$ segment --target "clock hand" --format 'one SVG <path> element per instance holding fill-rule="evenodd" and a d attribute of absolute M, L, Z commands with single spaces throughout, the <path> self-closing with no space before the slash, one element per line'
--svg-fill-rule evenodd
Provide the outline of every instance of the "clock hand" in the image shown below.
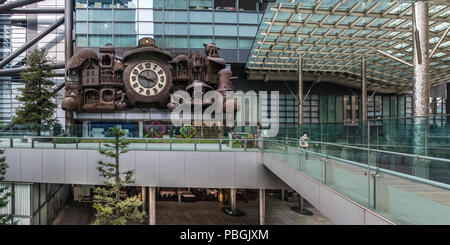
<path fill-rule="evenodd" d="M 151 80 L 151 78 L 147 76 L 141 75 L 138 76 L 141 77 L 142 77 L 146 79 L 147 80 Z"/>

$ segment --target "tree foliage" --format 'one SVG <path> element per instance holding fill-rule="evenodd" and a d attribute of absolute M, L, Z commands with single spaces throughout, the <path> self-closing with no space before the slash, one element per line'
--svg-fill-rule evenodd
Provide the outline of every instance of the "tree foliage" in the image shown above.
<path fill-rule="evenodd" d="M 5 186 L 0 186 L 0 209 L 1 209 L 7 206 L 9 201 L 9 197 L 13 194 L 9 191 L 9 186 L 7 185 L 3 185 Z M 4 177 L 6 173 L 8 166 L 3 156 L 4 150 L 0 150 L 0 154 L 2 157 L 0 157 L 0 182 L 4 180 Z M 5 215 L 0 214 L 0 225 L 7 225 L 15 224 L 17 223 L 13 221 L 13 216 L 11 215 Z"/>
<path fill-rule="evenodd" d="M 57 106 L 53 101 L 55 99 L 53 89 L 54 85 L 55 85 L 52 79 L 55 75 L 51 67 L 54 62 L 54 60 L 48 57 L 47 51 L 44 49 L 35 49 L 28 54 L 26 61 L 28 68 L 26 71 L 21 73 L 21 80 L 25 83 L 24 87 L 18 89 L 21 93 L 16 99 L 24 104 L 16 110 L 16 114 L 13 119 L 13 123 L 18 124 L 29 125 L 31 130 L 38 133 L 40 136 L 40 130 L 56 123 L 56 119 L 54 117 L 54 113 Z"/>
<path fill-rule="evenodd" d="M 131 170 L 120 172 L 120 167 L 119 163 L 120 155 L 126 153 L 129 142 L 119 139 L 124 136 L 126 132 L 117 127 L 113 127 L 109 129 L 108 134 L 114 137 L 113 144 L 104 144 L 107 149 L 101 149 L 100 153 L 108 158 L 114 159 L 114 162 L 98 161 L 98 165 L 97 169 L 101 177 L 105 178 L 104 187 L 99 187 L 94 190 L 94 199 L 96 200 L 93 206 L 96 210 L 96 219 L 94 224 L 99 225 L 125 225 L 129 221 L 142 222 L 144 218 L 145 214 L 140 208 L 142 204 L 140 200 L 136 196 L 128 197 L 125 191 L 124 192 L 126 185 L 134 183 L 133 175 L 135 170 Z M 113 178 L 113 182 L 109 181 Z"/>

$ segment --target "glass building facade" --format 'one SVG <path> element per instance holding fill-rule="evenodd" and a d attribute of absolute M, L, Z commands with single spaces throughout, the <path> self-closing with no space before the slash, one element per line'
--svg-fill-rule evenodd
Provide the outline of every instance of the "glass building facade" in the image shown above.
<path fill-rule="evenodd" d="M 11 78 L 9 77 L 0 76 L 0 123 L 10 120 L 11 116 Z M 11 15 L 0 15 L 0 59 L 3 59 L 9 55 L 11 51 Z"/>
<path fill-rule="evenodd" d="M 99 47 L 109 44 L 118 47 L 135 47 L 139 39 L 145 37 L 151 37 L 155 39 L 157 46 L 175 54 L 184 53 L 191 53 L 197 49 L 203 49 L 203 43 L 214 42 L 221 48 L 220 53 L 232 66 L 233 73 L 242 70 L 254 41 L 258 27 L 268 3 L 276 1 L 214 0 L 115 0 L 76 0 L 75 29 L 77 47 Z M 304 113 L 304 123 L 337 122 L 346 122 L 350 124 L 360 118 L 360 97 L 358 91 L 349 90 L 345 93 L 334 94 L 328 91 L 327 86 L 320 84 L 319 92 L 313 92 L 307 96 L 303 107 Z M 378 94 L 369 97 L 368 106 L 368 118 L 412 117 L 412 98 L 408 95 L 386 95 Z M 280 92 L 280 122 L 287 124 L 298 123 L 298 103 L 294 95 L 290 92 Z M 445 98 L 431 98 L 433 114 L 445 114 Z M 441 116 L 434 119 L 444 124 L 445 117 Z M 261 82 L 261 89 L 269 91 L 265 84 Z M 236 83 L 246 83 L 246 80 L 240 78 Z M 242 90 L 252 90 L 244 85 Z M 281 82 L 276 86 L 283 87 Z M 291 87 L 296 88 L 295 83 Z"/>
<path fill-rule="evenodd" d="M 43 30 L 63 16 L 62 14 L 38 14 L 40 15 L 31 14 L 27 15 L 23 14 L 16 14 L 12 15 L 1 15 L 0 20 L 0 57 L 5 57 L 11 52 L 19 48 L 34 37 Z M 25 86 L 19 76 L 9 77 L 0 76 L 1 83 L 0 88 L 0 124 L 10 123 L 15 111 L 21 104 L 16 98 L 20 93 L 17 89 Z M 50 33 L 30 48 L 28 51 L 38 48 L 42 48 L 46 49 L 50 58 L 53 58 L 56 63 L 65 63 L 64 30 L 64 25 L 62 25 Z M 30 8 L 64 8 L 64 0 L 47 0 L 27 6 Z M 24 52 L 10 62 L 5 68 L 15 68 L 25 66 L 26 52 Z M 60 109 L 58 109 L 55 116 L 64 124 L 64 112 Z M 62 90 L 57 96 L 55 103 L 60 104 L 64 94 Z M 61 77 L 55 77 L 54 80 L 57 85 L 65 80 Z M 54 72 L 61 73 L 64 70 L 58 70 Z"/>
<path fill-rule="evenodd" d="M 265 8 L 268 4 L 253 0 L 249 1 L 235 0 L 228 1 L 214 0 L 192 0 L 188 1 L 170 0 L 130 0 L 126 1 L 114 0 L 101 1 L 97 0 L 76 0 L 76 15 L 75 19 L 76 41 L 77 47 L 99 47 L 109 43 L 117 47 L 135 47 L 139 38 L 150 37 L 154 38 L 158 47 L 166 49 L 182 49 L 188 53 L 193 49 L 203 49 L 203 43 L 214 42 L 223 50 L 229 50 L 227 60 L 238 62 L 245 62 L 253 41 Z"/>

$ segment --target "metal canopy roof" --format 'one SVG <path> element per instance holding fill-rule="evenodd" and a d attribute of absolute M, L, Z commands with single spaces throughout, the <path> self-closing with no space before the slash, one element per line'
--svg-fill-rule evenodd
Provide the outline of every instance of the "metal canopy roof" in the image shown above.
<path fill-rule="evenodd" d="M 248 73 L 290 72 L 296 72 L 298 68 L 298 56 L 302 54 L 303 64 L 303 71 L 308 72 L 326 72 L 332 75 L 340 75 L 345 74 L 349 80 L 357 80 L 361 73 L 361 61 L 364 55 L 367 59 L 367 73 L 370 87 L 389 89 L 398 92 L 406 92 L 412 90 L 412 67 L 404 63 L 412 63 L 412 1 L 390 0 L 298 0 L 296 1 L 282 1 L 269 5 L 264 15 L 250 53 L 246 67 Z M 450 0 L 435 0 L 430 2 L 430 53 L 450 26 Z M 450 81 L 450 42 L 448 33 L 431 59 L 431 86 Z M 400 63 L 376 51 L 381 51 L 401 59 L 406 62 Z"/>

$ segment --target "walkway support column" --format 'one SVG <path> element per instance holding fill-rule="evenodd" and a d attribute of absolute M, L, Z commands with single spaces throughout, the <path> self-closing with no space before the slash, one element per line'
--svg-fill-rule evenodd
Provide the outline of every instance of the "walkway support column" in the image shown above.
<path fill-rule="evenodd" d="M 299 125 L 302 125 L 303 123 L 303 99 L 304 101 L 303 92 L 303 65 L 302 58 L 301 54 L 299 54 L 298 61 L 298 117 L 299 115 L 298 121 Z"/>
<path fill-rule="evenodd" d="M 367 121 L 368 112 L 367 107 L 368 102 L 367 91 L 367 64 L 366 57 L 363 57 L 362 59 L 361 70 L 361 101 L 362 113 L 361 118 L 363 121 Z"/>
<path fill-rule="evenodd" d="M 259 225 L 265 225 L 265 189 L 259 189 Z"/>
<path fill-rule="evenodd" d="M 427 143 L 428 119 L 430 111 L 430 73 L 429 30 L 429 6 L 427 1 L 418 1 L 414 3 L 413 14 L 413 96 L 414 130 L 414 141 L 413 143 L 415 154 L 420 155 L 427 155 L 426 147 Z M 419 162 L 416 166 L 415 175 L 420 177 L 427 178 L 429 177 L 429 169 L 426 163 Z"/>
<path fill-rule="evenodd" d="M 299 206 L 297 207 L 291 207 L 292 210 L 298 213 L 303 215 L 307 215 L 309 216 L 313 215 L 313 213 L 305 208 L 304 198 L 302 197 L 300 193 L 297 193 L 299 198 Z"/>
<path fill-rule="evenodd" d="M 142 196 L 141 194 L 142 200 L 142 209 L 145 210 L 147 205 L 147 187 L 144 186 L 140 188 L 142 188 Z"/>
<path fill-rule="evenodd" d="M 149 187 L 149 225 L 156 225 L 156 187 Z"/>
<path fill-rule="evenodd" d="M 236 190 L 237 192 L 236 188 L 231 188 L 230 191 L 230 199 L 231 209 L 232 215 L 234 215 L 237 213 L 236 209 L 237 211 L 236 204 Z"/>

